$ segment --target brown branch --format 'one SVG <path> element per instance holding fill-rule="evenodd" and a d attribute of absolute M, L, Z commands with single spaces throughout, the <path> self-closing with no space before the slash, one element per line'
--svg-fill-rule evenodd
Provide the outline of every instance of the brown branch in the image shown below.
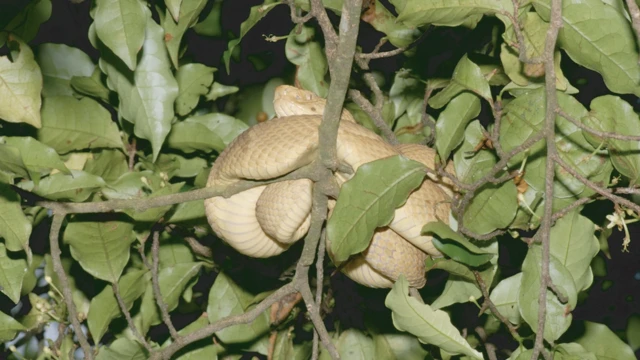
<path fill-rule="evenodd" d="M 340 54 L 336 54 L 338 43 L 338 36 L 333 27 L 321 0 L 310 0 L 311 12 L 318 22 L 325 38 L 325 52 L 329 61 L 330 72 L 334 72 L 331 69 L 334 58 Z M 332 80 L 334 79 L 332 75 Z"/>
<path fill-rule="evenodd" d="M 349 92 L 349 97 L 364 111 L 368 114 L 374 123 L 374 124 L 381 132 L 383 136 L 390 144 L 394 145 L 398 144 L 398 140 L 393 132 L 383 119 L 381 112 L 377 109 L 362 95 L 360 91 L 352 89 Z"/>
<path fill-rule="evenodd" d="M 57 213 L 101 213 L 124 209 L 132 209 L 138 212 L 144 211 L 148 209 L 166 206 L 218 196 L 228 197 L 251 188 L 258 186 L 281 181 L 307 178 L 315 181 L 319 176 L 316 170 L 316 165 L 312 163 L 297 170 L 283 177 L 266 181 L 239 181 L 230 186 L 210 187 L 180 193 L 141 199 L 113 200 L 98 202 L 78 203 L 74 203 L 50 201 L 36 201 L 35 205 L 50 209 Z"/>
<path fill-rule="evenodd" d="M 121 295 L 117 281 L 112 283 L 112 289 L 122 313 L 124 314 L 127 323 L 133 334 L 138 340 L 145 348 L 145 349 L 150 352 L 154 350 L 152 348 L 138 330 L 134 323 L 130 313 Z"/>
<path fill-rule="evenodd" d="M 474 270 L 473 272 L 474 276 L 484 298 L 482 308 L 488 307 L 493 315 L 501 322 L 505 325 L 513 337 L 516 341 L 521 342 L 521 338 L 518 332 L 516 327 L 507 319 L 501 314 L 495 305 L 491 300 L 487 287 L 479 272 Z"/>
<path fill-rule="evenodd" d="M 295 2 L 292 0 L 284 0 L 284 3 L 288 4 L 290 8 L 290 15 L 292 22 L 296 23 L 297 24 L 303 24 L 307 22 L 311 19 L 313 18 L 313 14 L 310 12 L 305 15 L 304 17 L 298 16 L 298 10 L 295 5 Z"/>
<path fill-rule="evenodd" d="M 544 55 L 533 58 L 529 58 L 526 53 L 526 44 L 524 35 L 522 31 L 521 25 L 518 19 L 519 4 L 519 0 L 512 0 L 514 8 L 514 12 L 512 14 L 505 12 L 500 12 L 504 15 L 512 22 L 514 32 L 518 43 L 519 59 L 522 62 L 528 64 L 538 64 L 544 62 L 545 58 Z"/>
<path fill-rule="evenodd" d="M 538 319 L 535 342 L 531 359 L 536 360 L 544 347 L 544 331 L 546 319 L 547 290 L 551 281 L 549 273 L 550 253 L 550 234 L 552 222 L 553 202 L 555 171 L 554 157 L 557 153 L 555 141 L 555 126 L 556 110 L 558 106 L 556 90 L 556 79 L 554 59 L 554 53 L 559 30 L 562 25 L 562 0 L 551 0 L 551 15 L 549 28 L 547 32 L 543 57 L 544 61 L 545 75 L 546 106 L 545 119 L 543 131 L 546 140 L 547 150 L 547 156 L 545 170 L 544 212 L 538 233 L 542 242 L 541 279 L 538 301 Z"/>
<path fill-rule="evenodd" d="M 640 214 L 640 206 L 629 200 L 620 196 L 613 194 L 610 189 L 606 189 L 595 183 L 591 181 L 581 174 L 575 169 L 570 166 L 559 157 L 555 158 L 555 162 L 559 165 L 566 171 L 581 182 L 599 194 L 617 204 L 619 204 L 631 209 L 633 209 L 636 213 Z"/>
<path fill-rule="evenodd" d="M 135 157 L 137 148 L 136 139 L 135 137 L 132 137 L 132 140 L 130 146 L 129 144 L 128 153 L 128 167 L 129 171 L 133 171 L 135 163 Z"/>
<path fill-rule="evenodd" d="M 326 233 L 325 229 L 322 229 L 320 240 L 318 247 L 317 253 L 316 268 L 316 282 L 315 305 L 320 309 L 322 302 L 323 289 L 324 273 L 324 258 L 326 250 Z M 314 331 L 313 337 L 312 352 L 312 360 L 318 359 L 319 355 L 319 339 L 318 332 Z"/>
<path fill-rule="evenodd" d="M 175 341 L 179 336 L 171 320 L 166 302 L 164 302 L 159 282 L 159 251 L 160 247 L 159 242 L 159 230 L 152 230 L 152 267 L 151 271 L 152 279 L 152 287 L 157 306 L 160 309 L 162 320 L 169 330 L 171 336 Z"/>
<path fill-rule="evenodd" d="M 90 345 L 82 329 L 78 316 L 77 310 L 73 301 L 73 296 L 71 287 L 60 258 L 61 252 L 59 245 L 59 238 L 60 232 L 66 213 L 64 212 L 58 213 L 54 212 L 49 236 L 50 240 L 50 249 L 52 260 L 53 269 L 57 276 L 60 282 L 70 320 L 73 326 L 74 331 L 84 353 L 85 359 L 93 360 L 93 353 Z"/>
<path fill-rule="evenodd" d="M 272 305 L 286 296 L 295 292 L 295 280 L 285 285 L 267 297 L 252 309 L 242 314 L 226 317 L 186 335 L 178 337 L 169 345 L 161 350 L 151 354 L 150 359 L 155 360 L 167 360 L 171 359 L 172 355 L 187 345 L 211 336 L 216 332 L 234 325 L 251 323 L 255 319 Z"/>
<path fill-rule="evenodd" d="M 639 43 L 639 47 L 640 45 L 640 10 L 635 0 L 626 0 L 627 5 L 632 21 L 632 25 L 634 30 L 635 30 L 637 40 Z"/>
<path fill-rule="evenodd" d="M 561 109 L 558 109 L 557 113 L 561 116 L 575 125 L 581 129 L 589 133 L 599 137 L 606 138 L 621 140 L 630 141 L 640 141 L 640 136 L 632 135 L 626 135 L 620 134 L 613 132 L 606 132 L 600 131 L 590 128 L 579 121 L 575 119 L 567 113 Z"/>

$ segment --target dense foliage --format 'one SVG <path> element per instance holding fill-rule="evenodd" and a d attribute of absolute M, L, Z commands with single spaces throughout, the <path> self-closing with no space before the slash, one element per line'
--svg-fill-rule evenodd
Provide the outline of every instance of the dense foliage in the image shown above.
<path fill-rule="evenodd" d="M 0 6 L 0 341 L 0 358 L 190 359 L 241 358 L 303 359 L 317 358 L 378 359 L 636 359 L 633 350 L 640 347 L 640 314 L 625 320 L 626 333 L 598 323 L 573 318 L 582 309 L 594 313 L 609 304 L 587 305 L 596 277 L 603 276 L 605 255 L 632 264 L 622 275 L 631 278 L 640 268 L 630 225 L 640 217 L 640 120 L 634 108 L 640 95 L 639 37 L 640 13 L 634 0 L 396 0 L 383 1 L 301 0 L 252 2 L 209 0 L 120 0 L 72 1 L 33 0 Z M 426 260 L 427 286 L 418 293 L 401 277 L 391 290 L 369 289 L 351 282 L 324 254 L 323 236 L 309 237 L 278 257 L 258 260 L 240 255 L 215 236 L 206 220 L 203 200 L 226 189 L 203 190 L 212 164 L 230 142 L 249 127 L 274 116 L 273 90 L 286 82 L 329 98 L 328 108 L 339 111 L 343 103 L 328 96 L 347 92 L 346 106 L 359 123 L 393 142 L 430 144 L 437 151 L 442 167 L 452 160 L 458 194 L 452 205 L 452 228 L 441 222 L 426 223 L 422 232 L 434 235 L 434 245 L 446 256 Z M 325 223 L 333 259 L 343 261 L 367 248 L 374 228 L 387 225 L 394 213 L 368 211 L 380 204 L 401 205 L 425 175 L 425 168 L 396 157 L 361 170 L 344 186 L 332 217 Z M 68 34 L 42 32 L 65 8 L 74 10 L 80 46 L 69 46 Z M 349 26 L 360 28 L 354 56 L 344 58 Z M 616 228 L 621 238 L 608 239 Z"/>

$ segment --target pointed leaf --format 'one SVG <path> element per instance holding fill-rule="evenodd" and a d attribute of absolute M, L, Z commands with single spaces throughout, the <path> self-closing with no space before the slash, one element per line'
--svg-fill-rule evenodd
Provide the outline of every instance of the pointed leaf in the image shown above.
<path fill-rule="evenodd" d="M 8 45 L 13 49 L 17 50 L 17 56 L 10 60 L 8 56 L 0 56 L 0 119 L 10 122 L 17 123 L 26 123 L 37 128 L 41 128 L 41 121 L 40 110 L 42 102 L 40 95 L 42 88 L 42 75 L 39 67 L 29 46 L 14 36 L 10 34 Z"/>
<path fill-rule="evenodd" d="M 110 321 L 121 314 L 120 308 L 117 303 L 111 286 L 107 286 L 104 290 L 93 299 L 87 321 L 89 329 L 94 340 L 98 343 L 107 329 Z M 149 358 L 142 345 L 127 338 L 118 338 L 110 346 L 101 348 L 96 360 L 144 360 Z M 125 275 L 121 281 L 120 288 L 121 294 L 125 303 L 129 309 L 134 301 L 139 296 L 136 291 L 138 283 L 133 286 L 128 286 L 132 278 L 142 282 L 144 277 L 138 275 L 143 271 L 138 271 Z M 124 291 L 125 288 L 129 290 Z"/>
<path fill-rule="evenodd" d="M 8 255 L 4 244 L 0 243 L 0 291 L 6 295 L 12 301 L 16 304 L 19 302 L 22 288 L 22 284 L 28 268 L 26 260 L 21 258 Z"/>
<path fill-rule="evenodd" d="M 26 217 L 22 209 L 20 200 L 14 190 L 8 185 L 0 182 L 0 237 L 4 238 L 4 242 L 8 250 L 15 251 L 27 250 L 29 238 L 32 230 L 31 222 Z"/>
<path fill-rule="evenodd" d="M 394 326 L 401 331 L 406 331 L 416 336 L 421 343 L 428 344 L 432 344 L 452 354 L 464 354 L 475 359 L 483 359 L 482 354 L 470 346 L 467 342 L 460 334 L 459 330 L 453 326 L 448 314 L 440 310 L 433 310 L 428 304 L 422 304 L 414 298 L 407 295 L 409 291 L 407 282 L 402 274 L 387 296 L 385 302 L 385 306 L 391 310 Z"/>
<path fill-rule="evenodd" d="M 565 50 L 574 62 L 601 74 L 607 87 L 616 93 L 631 93 L 640 96 L 640 68 L 637 63 L 639 54 L 636 48 L 636 41 L 630 24 L 619 11 L 600 0 L 571 0 L 562 2 L 562 25 L 559 32 L 558 41 L 561 48 Z M 548 22 L 550 14 L 550 0 L 536 0 L 532 2 L 537 12 Z"/>
<path fill-rule="evenodd" d="M 414 1 L 401 1 L 397 0 L 391 2 L 396 5 L 396 10 L 399 14 L 398 21 L 403 22 L 408 25 L 419 27 L 428 24 L 439 26 L 457 26 L 466 23 L 469 18 L 479 17 L 485 14 L 494 14 L 500 12 L 513 13 L 513 3 L 509 0 L 458 0 Z"/>
<path fill-rule="evenodd" d="M 521 323 L 520 309 L 518 303 L 522 273 L 514 275 L 499 282 L 493 290 L 491 291 L 490 298 L 500 313 L 512 323 L 517 325 Z"/>
<path fill-rule="evenodd" d="M 635 355 L 632 349 L 624 342 L 612 331 L 605 325 L 586 321 L 585 321 L 585 333 L 579 338 L 575 342 L 582 345 L 587 350 L 595 354 L 599 360 L 632 360 L 636 359 Z"/>
<path fill-rule="evenodd" d="M 37 60 L 43 76 L 43 83 L 42 96 L 70 96 L 74 95 L 70 82 L 74 76 L 91 76 L 96 67 L 89 56 L 80 49 L 61 44 L 46 43 L 39 46 L 37 50 Z"/>
<path fill-rule="evenodd" d="M 335 261 L 341 262 L 347 259 L 352 255 L 362 252 L 368 246 L 376 228 L 388 225 L 394 217 L 395 209 L 405 203 L 410 193 L 420 185 L 425 175 L 424 165 L 401 156 L 395 156 L 375 161 L 360 166 L 353 177 L 343 185 L 332 215 L 327 224 L 327 236 L 330 241 L 329 247 Z"/>
<path fill-rule="evenodd" d="M 170 58 L 174 67 L 179 68 L 178 60 L 181 41 L 186 31 L 196 23 L 201 12 L 204 8 L 207 2 L 206 0 L 185 0 L 180 5 L 180 16 L 178 21 L 176 16 L 168 16 L 171 14 L 166 14 L 161 24 L 164 29 L 166 47 Z"/>
<path fill-rule="evenodd" d="M 12 317 L 0 311 L 0 342 L 7 342 L 13 340 L 17 334 L 25 329 L 23 325 L 22 325 Z"/>
<path fill-rule="evenodd" d="M 315 32 L 313 27 L 303 26 L 300 32 L 297 27 L 293 29 L 288 38 L 285 47 L 285 53 L 289 61 L 297 66 L 297 77 L 302 88 L 310 91 L 322 97 L 326 97 L 328 93 L 329 85 L 325 78 L 328 69 L 328 65 L 325 54 L 320 45 L 315 39 Z"/>
<path fill-rule="evenodd" d="M 429 104 L 435 108 L 440 108 L 447 104 L 454 97 L 464 91 L 470 91 L 483 98 L 489 100 L 491 99 L 491 93 L 488 82 L 484 76 L 479 66 L 474 63 L 465 55 L 457 64 L 449 84 L 441 91 L 429 100 Z"/>
<path fill-rule="evenodd" d="M 191 262 L 189 263 L 183 263 L 164 268 L 160 271 L 158 276 L 159 280 L 160 288 L 164 302 L 166 303 L 169 311 L 171 311 L 177 307 L 180 298 L 193 277 L 198 273 L 203 263 L 199 262 Z"/>
<path fill-rule="evenodd" d="M 39 27 L 50 18 L 52 11 L 52 5 L 51 0 L 35 0 L 28 3 L 21 12 L 17 14 L 4 28 L 5 31 L 8 31 L 18 36 L 26 43 L 31 42 L 36 36 L 39 30 Z"/>
<path fill-rule="evenodd" d="M 263 4 L 251 7 L 249 17 L 240 24 L 240 33 L 237 39 L 229 41 L 227 50 L 223 54 L 223 60 L 227 73 L 230 73 L 230 60 L 235 47 L 239 44 L 242 39 L 251 28 L 264 17 L 277 5 L 282 3 L 274 0 L 264 0 Z"/>
<path fill-rule="evenodd" d="M 44 100 L 42 114 L 43 123 L 37 137 L 40 141 L 53 148 L 59 153 L 63 154 L 75 150 L 98 148 L 122 148 L 123 146 L 117 125 L 111 119 L 110 113 L 95 100 L 88 98 L 77 100 L 72 97 L 49 97 Z"/>
<path fill-rule="evenodd" d="M 80 202 L 84 201 L 93 193 L 107 185 L 103 179 L 94 175 L 81 171 L 71 170 L 71 175 L 59 173 L 51 175 L 40 181 L 37 186 L 31 181 L 18 183 L 18 186 L 28 191 L 31 191 L 50 200 L 70 200 L 74 202 Z"/>
<path fill-rule="evenodd" d="M 218 275 L 209 293 L 207 311 L 209 322 L 213 323 L 228 316 L 243 314 L 249 309 L 253 302 L 254 296 L 241 287 L 234 283 L 228 276 L 221 272 Z M 252 322 L 248 324 L 241 324 L 226 328 L 220 331 L 216 332 L 216 336 L 224 343 L 239 343 L 255 341 L 264 335 L 268 333 L 269 329 L 267 312 L 265 312 L 260 315 Z"/>
<path fill-rule="evenodd" d="M 546 340 L 552 342 L 559 338 L 570 326 L 572 319 L 571 311 L 575 308 L 577 301 L 577 293 L 573 279 L 569 272 L 552 254 L 550 257 L 549 272 L 554 284 L 570 301 L 566 304 L 561 303 L 558 298 L 551 290 L 547 290 L 546 319 L 544 334 Z M 538 313 L 538 297 L 540 290 L 542 253 L 540 245 L 530 247 L 522 265 L 522 275 L 518 304 L 522 317 L 535 333 L 537 329 Z"/>
<path fill-rule="evenodd" d="M 107 85 L 113 90 L 117 92 L 120 100 L 120 115 L 134 124 L 134 131 L 135 135 L 151 142 L 153 153 L 153 159 L 155 160 L 165 139 L 171 128 L 171 122 L 174 116 L 173 106 L 178 93 L 178 85 L 171 71 L 171 67 L 164 44 L 164 30 L 150 17 L 146 18 L 146 37 L 144 41 L 140 62 L 133 73 L 116 66 L 113 58 L 108 61 L 103 56 L 100 60 L 100 67 L 108 76 Z"/>
<path fill-rule="evenodd" d="M 4 140 L 6 145 L 18 149 L 21 156 L 22 162 L 29 173 L 31 179 L 39 180 L 41 172 L 47 171 L 52 169 L 56 169 L 61 172 L 68 175 L 72 174 L 62 161 L 54 149 L 40 142 L 32 137 L 6 137 Z"/>
<path fill-rule="evenodd" d="M 466 92 L 455 96 L 440 115 L 436 123 L 436 148 L 441 159 L 448 159 L 452 151 L 460 145 L 464 138 L 464 133 L 468 123 L 479 115 L 481 107 L 480 99 L 475 94 Z"/>
<path fill-rule="evenodd" d="M 197 63 L 191 63 L 182 66 L 177 70 L 176 78 L 179 89 L 179 94 L 176 100 L 176 109 L 178 114 L 182 116 L 186 115 L 192 111 L 197 105 L 201 95 L 207 94 L 212 83 L 216 69 Z"/>
<path fill-rule="evenodd" d="M 70 245 L 72 255 L 88 273 L 100 279 L 110 282 L 118 281 L 124 268 L 129 260 L 131 243 L 135 240 L 132 223 L 113 217 L 106 222 L 104 218 L 94 223 L 95 217 L 88 216 L 78 218 L 68 224 L 63 237 L 64 241 Z"/>
<path fill-rule="evenodd" d="M 94 19 L 96 33 L 99 39 L 132 70 L 136 69 L 137 59 L 137 54 L 140 50 L 145 39 L 145 32 L 146 14 L 144 4 L 138 0 L 97 0 Z"/>

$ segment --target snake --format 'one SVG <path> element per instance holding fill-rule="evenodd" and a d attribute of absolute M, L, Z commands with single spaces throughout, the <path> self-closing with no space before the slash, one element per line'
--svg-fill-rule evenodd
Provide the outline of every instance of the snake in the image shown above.
<path fill-rule="evenodd" d="M 219 155 L 211 168 L 206 186 L 231 186 L 243 180 L 262 181 L 278 179 L 314 161 L 318 153 L 318 130 L 327 101 L 310 91 L 282 84 L 275 91 L 274 100 L 275 118 L 252 126 L 233 140 Z M 443 256 L 433 245 L 431 236 L 420 234 L 424 224 L 438 220 L 448 223 L 452 198 L 455 189 L 449 180 L 429 172 L 419 187 L 412 192 L 405 203 L 396 210 L 390 225 L 376 229 L 369 245 L 363 252 L 352 256 L 344 262 L 334 262 L 346 276 L 363 285 L 374 288 L 390 288 L 402 274 L 413 288 L 422 288 L 426 283 L 425 261 L 429 256 L 436 257 Z M 304 236 L 310 228 L 311 219 L 313 182 L 307 179 L 277 181 L 245 190 L 229 197 L 218 196 L 205 199 L 205 210 L 208 221 L 216 235 L 239 252 L 250 257 L 263 258 L 279 255 Z M 436 151 L 426 146 L 418 144 L 391 145 L 374 132 L 358 124 L 350 112 L 343 108 L 337 135 L 337 160 L 350 166 L 354 172 L 362 165 L 380 159 L 400 155 L 419 162 L 432 170 L 436 168 Z M 354 175 L 337 170 L 333 173 L 337 184 L 342 185 Z M 329 218 L 337 199 L 329 199 Z M 455 176 L 452 164 L 448 164 L 445 170 Z M 331 239 L 327 238 L 327 249 L 331 248 Z"/>

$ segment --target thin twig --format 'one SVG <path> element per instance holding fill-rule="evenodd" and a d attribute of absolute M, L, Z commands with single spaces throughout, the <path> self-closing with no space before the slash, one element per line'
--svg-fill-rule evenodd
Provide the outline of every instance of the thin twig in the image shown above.
<path fill-rule="evenodd" d="M 159 241 L 159 230 L 153 230 L 152 239 L 152 267 L 151 271 L 152 277 L 152 286 L 157 305 L 161 313 L 162 320 L 169 330 L 171 336 L 175 341 L 179 336 L 171 320 L 166 302 L 164 301 L 159 282 L 159 252 L 160 248 Z"/>
<path fill-rule="evenodd" d="M 630 141 L 640 141 L 640 136 L 634 135 L 628 135 L 620 134 L 613 132 L 606 132 L 600 131 L 590 128 L 579 121 L 575 119 L 563 110 L 562 109 L 558 109 L 557 113 L 564 118 L 583 130 L 598 137 L 621 140 Z"/>
<path fill-rule="evenodd" d="M 118 304 L 121 310 L 124 315 L 128 325 L 131 330 L 133 334 L 138 340 L 145 348 L 149 352 L 154 351 L 150 345 L 138 330 L 138 329 L 134 323 L 130 313 L 120 293 L 119 286 L 117 282 L 113 282 L 111 285 Z"/>
<path fill-rule="evenodd" d="M 73 326 L 74 331 L 84 353 L 85 359 L 93 360 L 93 353 L 90 345 L 82 329 L 78 316 L 77 310 L 73 301 L 73 296 L 71 287 L 60 258 L 61 252 L 59 245 L 59 235 L 66 213 L 64 212 L 54 212 L 49 236 L 50 240 L 50 250 L 53 268 L 60 282 L 70 320 Z"/>
<path fill-rule="evenodd" d="M 381 132 L 383 136 L 390 144 L 394 145 L 398 144 L 398 140 L 393 132 L 386 123 L 382 117 L 381 112 L 376 109 L 358 90 L 350 89 L 349 94 L 350 98 L 364 111 L 370 116 L 375 125 Z"/>
<path fill-rule="evenodd" d="M 640 46 L 640 10 L 635 0 L 626 0 L 627 6 L 632 20 L 632 24 L 633 28 L 634 29 L 636 34 L 636 38 Z"/>
<path fill-rule="evenodd" d="M 479 287 L 484 298 L 483 307 L 488 307 L 493 315 L 501 322 L 505 325 L 511 334 L 514 339 L 520 342 L 521 338 L 517 331 L 517 328 L 507 319 L 501 314 L 493 302 L 491 301 L 489 292 L 484 281 L 481 276 L 480 272 L 474 270 L 473 272 L 477 283 Z"/>

